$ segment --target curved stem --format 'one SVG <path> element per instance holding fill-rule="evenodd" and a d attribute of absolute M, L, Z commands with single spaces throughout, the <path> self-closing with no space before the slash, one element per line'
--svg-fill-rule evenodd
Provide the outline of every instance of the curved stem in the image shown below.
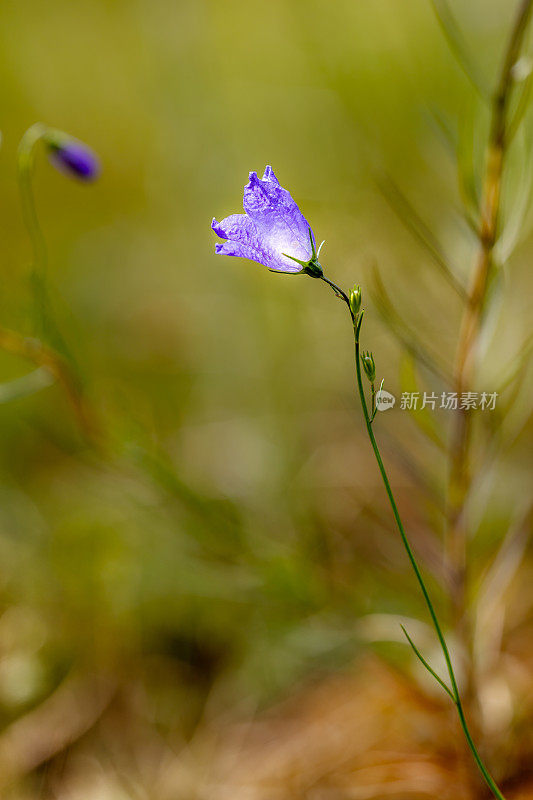
<path fill-rule="evenodd" d="M 328 279 L 324 278 L 325 282 L 329 284 L 346 302 L 352 321 L 354 332 L 357 386 L 366 427 L 370 441 L 401 538 L 422 593 L 443 653 L 452 689 L 453 699 L 467 743 L 487 785 L 498 800 L 505 800 L 504 796 L 499 789 L 482 760 L 475 746 L 466 721 L 455 674 L 449 650 L 439 621 L 414 554 L 408 539 L 399 513 L 376 439 L 373 430 L 364 390 L 361 368 L 360 341 L 360 333 L 363 317 L 363 312 L 356 316 L 352 313 L 347 295 L 341 289 Z"/>
<path fill-rule="evenodd" d="M 351 314 L 351 310 L 348 295 L 338 286 L 324 275 L 320 278 L 328 284 L 339 298 L 343 299 L 345 303 L 346 303 Z M 353 314 L 352 317 L 353 320 Z"/>
<path fill-rule="evenodd" d="M 33 190 L 32 179 L 35 156 L 35 147 L 46 131 L 46 127 L 40 123 L 36 123 L 27 130 L 21 139 L 18 150 L 18 176 L 24 222 L 32 245 L 33 255 L 31 270 L 31 282 L 37 320 L 38 335 L 42 335 L 48 326 L 47 319 L 48 315 L 47 311 L 48 303 L 46 288 L 47 251 L 45 239 L 38 218 Z"/>
<path fill-rule="evenodd" d="M 24 134 L 19 144 L 17 166 L 23 218 L 31 242 L 33 254 L 30 277 L 35 319 L 34 322 L 36 335 L 47 341 L 69 361 L 74 369 L 74 359 L 55 321 L 48 290 L 47 271 L 48 260 L 46 242 L 38 217 L 33 188 L 33 172 L 36 146 L 42 138 L 50 133 L 50 129 L 42 123 L 35 123 Z"/>
<path fill-rule="evenodd" d="M 77 364 L 54 318 L 47 285 L 47 251 L 45 238 L 40 225 L 36 207 L 32 181 L 36 147 L 41 139 L 51 131 L 44 123 L 35 123 L 24 134 L 19 144 L 17 166 L 23 218 L 31 242 L 33 254 L 30 278 L 34 306 L 36 339 L 27 338 L 18 333 L 0 327 L 0 348 L 20 355 L 47 369 L 64 389 L 74 409 L 85 437 L 101 449 L 102 443 L 102 433 L 96 417 L 88 403 Z"/>

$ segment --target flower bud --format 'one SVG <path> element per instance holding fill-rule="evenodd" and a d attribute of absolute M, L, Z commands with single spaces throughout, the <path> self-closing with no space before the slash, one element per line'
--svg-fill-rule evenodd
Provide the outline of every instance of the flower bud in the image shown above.
<path fill-rule="evenodd" d="M 374 361 L 373 356 L 370 352 L 366 352 L 361 355 L 361 359 L 364 371 L 367 377 L 372 384 L 375 380 L 376 374 L 375 364 Z"/>
<path fill-rule="evenodd" d="M 359 285 L 356 285 L 351 292 L 349 298 L 350 308 L 353 315 L 356 316 L 360 310 L 362 297 L 361 289 Z"/>
<path fill-rule="evenodd" d="M 49 159 L 56 168 L 72 177 L 85 181 L 91 181 L 98 177 L 100 170 L 99 160 L 95 153 L 84 143 L 65 133 L 52 129 L 47 129 L 43 136 L 43 140 L 48 149 Z"/>

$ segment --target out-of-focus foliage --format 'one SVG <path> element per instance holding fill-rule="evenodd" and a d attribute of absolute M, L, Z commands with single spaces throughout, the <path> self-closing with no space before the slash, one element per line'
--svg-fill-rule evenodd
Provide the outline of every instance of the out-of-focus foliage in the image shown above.
<path fill-rule="evenodd" d="M 55 319 L 79 366 L 92 408 L 107 436 L 103 453 L 86 443 L 62 389 L 23 360 L 0 351 L 0 726 L 0 781 L 22 776 L 14 797 L 145 797 L 158 757 L 164 762 L 212 718 L 246 718 L 317 673 L 348 668 L 370 640 L 402 640 L 395 614 L 424 616 L 395 533 L 354 400 L 351 332 L 345 311 L 326 287 L 313 279 L 272 275 L 258 265 L 215 256 L 210 219 L 238 211 L 248 171 L 271 163 L 314 227 L 329 276 L 346 288 L 361 282 L 367 313 L 365 333 L 388 391 L 444 391 L 462 314 L 458 286 L 466 286 L 477 244 L 462 207 L 471 187 L 479 187 L 488 110 L 455 62 L 426 0 L 253 1 L 171 0 L 6 0 L 0 7 L 2 287 L 0 325 L 33 335 L 28 268 L 32 253 L 21 219 L 16 173 L 16 146 L 25 129 L 39 119 L 86 141 L 102 157 L 103 175 L 93 186 L 81 186 L 55 172 L 40 152 L 35 169 L 36 203 L 49 250 L 49 279 Z M 510 696 L 509 672 L 495 671 L 487 737 L 497 737 L 519 718 L 532 568 L 527 559 L 527 503 L 531 489 L 531 374 L 520 355 L 531 334 L 532 242 L 529 226 L 532 121 L 528 111 L 513 143 L 506 174 L 501 248 L 510 256 L 493 289 L 479 390 L 502 391 L 492 450 L 505 453 L 497 462 L 480 449 L 483 474 L 472 501 L 472 600 L 480 587 L 501 591 L 479 622 L 489 654 L 504 644 L 519 698 Z M 438 441 L 447 438 L 448 412 L 431 414 L 432 434 L 398 404 L 377 419 L 396 492 L 415 546 L 435 576 L 436 602 L 447 608 L 440 552 L 446 464 Z M 508 2 L 456 2 L 453 9 L 481 74 L 493 85 L 512 16 Z M 65 748 L 87 730 L 75 774 L 106 772 L 128 775 L 116 787 L 60 789 Z M 401 669 L 417 668 L 404 644 L 375 645 Z M 495 572 L 487 572 L 508 530 L 512 535 Z M 405 362 L 405 351 L 431 355 L 416 367 Z M 503 748 L 499 770 L 523 758 Z M 398 318 L 386 312 L 380 279 Z M 50 773 L 31 772 L 46 763 Z"/>

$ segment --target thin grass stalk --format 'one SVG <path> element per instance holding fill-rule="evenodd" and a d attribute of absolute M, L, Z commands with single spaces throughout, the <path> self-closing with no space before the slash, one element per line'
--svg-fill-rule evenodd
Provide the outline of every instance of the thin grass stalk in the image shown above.
<path fill-rule="evenodd" d="M 478 232 L 478 252 L 471 279 L 460 331 L 453 374 L 453 389 L 460 399 L 461 394 L 472 390 L 484 310 L 490 281 L 494 268 L 494 248 L 497 240 L 500 214 L 502 178 L 509 143 L 508 120 L 513 84 L 513 66 L 519 58 L 531 13 L 533 0 L 521 0 L 505 54 L 498 84 L 491 103 L 491 119 L 486 155 L 480 207 L 481 216 Z M 468 606 L 467 546 L 468 536 L 466 509 L 472 483 L 471 462 L 472 415 L 467 409 L 458 409 L 454 417 L 450 440 L 447 525 L 447 554 L 452 572 L 451 600 L 456 628 L 465 652 L 466 698 L 473 698 L 474 690 L 471 632 L 466 610 Z"/>
<path fill-rule="evenodd" d="M 77 364 L 55 321 L 49 295 L 47 270 L 48 260 L 46 241 L 38 217 L 33 188 L 33 175 L 36 147 L 45 135 L 48 128 L 41 123 L 35 123 L 24 134 L 19 144 L 17 166 L 23 217 L 32 247 L 32 258 L 30 280 L 33 308 L 33 326 L 37 338 L 29 338 L 15 332 L 0 327 L 0 348 L 20 356 L 47 370 L 63 389 L 74 411 L 84 438 L 99 450 L 103 446 L 102 431 L 95 412 L 88 402 Z"/>

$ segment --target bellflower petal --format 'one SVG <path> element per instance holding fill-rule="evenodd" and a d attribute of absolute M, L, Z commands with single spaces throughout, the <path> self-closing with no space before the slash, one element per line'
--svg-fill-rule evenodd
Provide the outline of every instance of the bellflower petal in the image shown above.
<path fill-rule="evenodd" d="M 231 215 L 219 222 L 214 218 L 212 224 L 212 228 L 215 232 L 221 238 L 244 243 L 244 244 L 256 242 L 258 234 L 257 227 L 251 218 L 244 214 L 236 214 Z"/>
<path fill-rule="evenodd" d="M 258 262 L 275 271 L 294 273 L 303 271 L 304 267 L 287 256 L 290 256 L 306 264 L 313 258 L 310 235 L 314 245 L 315 239 L 309 225 L 288 191 L 281 187 L 271 167 L 267 166 L 261 180 L 255 171 L 249 174 L 249 182 L 244 188 L 243 206 L 246 213 L 232 215 L 219 222 L 214 219 L 211 227 L 220 237 L 229 240 L 222 245 L 217 245 L 216 252 L 221 254 L 241 256 Z"/>
<path fill-rule="evenodd" d="M 249 259 L 268 266 L 273 271 L 277 271 L 291 273 L 297 273 L 301 271 L 302 267 L 298 264 L 287 259 L 269 247 L 257 237 L 247 239 L 245 235 L 240 232 L 237 237 L 232 239 L 215 245 L 215 250 L 217 254 L 236 256 Z M 224 222 L 218 223 L 213 219 L 212 227 L 217 233 L 222 227 Z M 246 216 L 244 215 L 233 215 L 236 216 Z"/>
<path fill-rule="evenodd" d="M 264 172 L 262 180 L 267 182 L 267 180 L 272 181 L 278 185 L 279 185 L 279 182 L 276 177 L 270 165 L 267 165 Z"/>

